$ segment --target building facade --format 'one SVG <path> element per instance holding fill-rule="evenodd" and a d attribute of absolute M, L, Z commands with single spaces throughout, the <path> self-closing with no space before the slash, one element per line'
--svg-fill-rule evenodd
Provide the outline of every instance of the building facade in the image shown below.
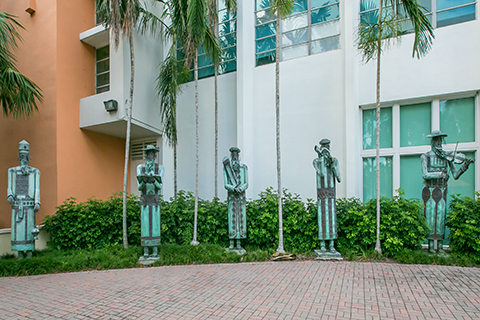
<path fill-rule="evenodd" d="M 105 198 L 122 189 L 125 135 L 125 108 L 129 87 L 129 46 L 122 42 L 115 51 L 107 29 L 95 23 L 94 0 L 37 1 L 34 14 L 24 12 L 31 2 L 26 0 L 12 1 L 0 0 L 0 10 L 14 14 L 27 29 L 21 33 L 25 40 L 17 52 L 18 68 L 43 88 L 45 99 L 38 113 L 28 120 L 1 119 L 0 132 L 4 138 L 0 158 L 0 179 L 6 190 L 6 171 L 15 164 L 18 142 L 24 139 L 31 143 L 32 165 L 42 170 L 42 207 L 37 216 L 38 225 L 46 214 L 53 214 L 57 205 L 72 196 L 82 201 L 90 197 Z M 297 0 L 294 11 L 281 25 L 280 102 L 282 186 L 304 198 L 315 198 L 314 145 L 323 138 L 330 138 L 332 152 L 339 160 L 342 182 L 337 187 L 338 197 L 356 197 L 367 200 L 375 197 L 375 61 L 364 64 L 355 44 L 359 20 L 374 18 L 378 1 L 350 0 Z M 458 181 L 450 181 L 449 192 L 472 196 L 480 187 L 480 98 L 480 38 L 479 5 L 476 0 L 420 0 L 435 30 L 435 39 L 430 53 L 420 60 L 412 58 L 413 37 L 407 20 L 401 24 L 404 32 L 399 42 L 383 53 L 381 68 L 381 190 L 383 196 L 392 197 L 400 187 L 407 197 L 421 198 L 420 155 L 430 149 L 429 133 L 437 129 L 448 134 L 444 148 L 461 152 L 477 160 Z M 236 14 L 229 14 L 219 0 L 219 33 L 223 56 L 218 78 L 219 122 L 219 160 L 228 155 L 231 145 L 241 148 L 241 161 L 249 166 L 249 186 L 246 198 L 254 198 L 268 187 L 276 187 L 275 107 L 275 17 L 270 13 L 268 0 L 239 0 Z M 159 161 L 165 168 L 163 193 L 166 198 L 173 196 L 173 149 L 162 139 L 158 99 L 155 93 L 155 80 L 169 44 L 149 36 L 135 36 L 136 65 L 133 115 L 131 168 L 142 162 L 141 148 L 149 143 L 160 146 Z M 200 154 L 199 197 L 208 199 L 214 196 L 214 80 L 210 58 L 200 50 L 199 61 Z M 178 147 L 178 190 L 193 191 L 195 186 L 195 110 L 193 81 L 184 85 L 177 107 Z M 10 224 L 10 209 L 6 200 L 0 203 L 0 229 L 7 230 Z M 218 179 L 219 198 L 226 199 L 222 180 Z M 117 110 L 106 111 L 105 104 L 108 100 Z M 129 190 L 136 192 L 135 178 Z M 218 165 L 218 176 L 222 177 L 222 166 Z M 402 10 L 391 6 L 385 10 Z"/>

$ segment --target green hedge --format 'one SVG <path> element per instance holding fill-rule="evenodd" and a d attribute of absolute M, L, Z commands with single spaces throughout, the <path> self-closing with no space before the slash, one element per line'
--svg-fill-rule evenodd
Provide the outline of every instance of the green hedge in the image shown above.
<path fill-rule="evenodd" d="M 452 253 L 465 254 L 477 262 L 480 262 L 480 192 L 475 192 L 476 200 L 475 200 L 470 197 L 461 197 L 458 195 L 452 195 L 452 199 L 449 206 L 450 213 L 447 217 L 447 225 L 450 229 L 450 249 Z"/>
<path fill-rule="evenodd" d="M 80 249 L 99 248 L 122 243 L 122 203 L 121 196 L 117 194 L 106 201 L 91 199 L 83 203 L 77 203 L 72 197 L 58 207 L 56 215 L 47 217 L 44 223 L 49 232 L 52 246 L 59 249 Z M 383 250 L 387 253 L 394 253 L 404 248 L 416 248 L 424 241 L 427 228 L 420 204 L 412 200 L 396 197 L 392 199 L 382 199 L 382 218 L 381 235 Z M 309 198 L 305 204 L 298 195 L 293 195 L 284 189 L 283 196 L 283 232 L 285 249 L 291 252 L 302 253 L 310 252 L 319 246 L 316 202 Z M 375 245 L 376 213 L 374 200 L 363 205 L 358 199 L 337 199 L 338 222 L 338 248 L 356 251 L 373 249 Z M 276 191 L 269 187 L 256 199 L 247 202 L 247 239 L 243 241 L 244 245 L 265 249 L 276 249 L 278 245 L 278 204 Z M 192 193 L 180 191 L 175 199 L 161 202 L 161 231 L 162 243 L 189 244 L 193 236 L 194 197 Z M 198 220 L 198 240 L 203 243 L 218 244 L 225 247 L 229 244 L 228 236 L 227 203 L 216 198 L 211 201 L 199 199 Z M 140 208 L 138 198 L 134 196 L 129 196 L 127 210 L 129 244 L 140 244 Z"/>
<path fill-rule="evenodd" d="M 380 201 L 381 213 L 380 237 L 383 253 L 395 254 L 404 249 L 415 249 L 420 248 L 427 235 L 428 227 L 423 212 L 423 205 L 415 200 L 407 199 L 397 196 L 390 199 L 382 197 Z M 366 203 L 361 203 L 359 199 L 337 199 L 338 237 L 339 248 L 347 249 L 355 251 L 368 250 L 374 249 L 376 241 L 376 199 L 373 199 Z"/>

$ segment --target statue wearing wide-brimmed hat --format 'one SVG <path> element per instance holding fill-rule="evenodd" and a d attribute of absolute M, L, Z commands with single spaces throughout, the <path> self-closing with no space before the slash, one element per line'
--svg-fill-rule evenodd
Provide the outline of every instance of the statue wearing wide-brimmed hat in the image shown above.
<path fill-rule="evenodd" d="M 445 233 L 445 226 L 447 195 L 447 184 L 449 177 L 448 170 L 450 170 L 455 181 L 467 170 L 469 166 L 475 160 L 466 158 L 463 154 L 458 153 L 455 151 L 447 151 L 443 150 L 442 145 L 444 138 L 448 136 L 439 130 L 435 130 L 426 138 L 431 138 L 431 151 L 422 154 L 421 158 L 423 181 L 422 197 L 425 207 L 425 216 L 428 224 L 431 230 L 427 236 L 429 252 L 434 253 L 434 241 L 437 240 L 437 245 L 438 253 L 443 254 L 443 244 Z M 462 164 L 458 169 L 455 164 Z"/>
<path fill-rule="evenodd" d="M 35 248 L 35 241 L 39 232 L 38 228 L 35 225 L 35 213 L 40 209 L 40 170 L 29 166 L 29 152 L 30 146 L 28 142 L 24 140 L 19 143 L 19 158 L 20 166 L 15 167 L 8 169 L 8 179 L 7 200 L 12 205 L 11 236 L 11 251 L 18 251 L 18 257 L 23 258 L 26 252 L 27 257 L 32 257 L 32 252 Z"/>
<path fill-rule="evenodd" d="M 158 258 L 158 247 L 160 244 L 161 229 L 160 220 L 160 197 L 163 180 L 164 166 L 155 163 L 156 155 L 160 150 L 153 145 L 149 145 L 143 149 L 145 155 L 146 163 L 137 166 L 137 172 L 138 190 L 141 191 L 141 245 L 144 246 L 144 255 L 140 258 L 140 262 L 145 264 L 152 263 Z M 153 252 L 149 256 L 149 247 L 153 247 Z"/>

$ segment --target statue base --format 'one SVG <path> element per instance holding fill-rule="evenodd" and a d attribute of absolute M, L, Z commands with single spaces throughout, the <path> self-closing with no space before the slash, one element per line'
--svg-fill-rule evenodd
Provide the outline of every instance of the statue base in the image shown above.
<path fill-rule="evenodd" d="M 233 252 L 237 254 L 238 255 L 242 255 L 246 254 L 246 250 L 242 248 L 225 248 L 226 252 Z"/>
<path fill-rule="evenodd" d="M 157 255 L 157 257 L 149 256 L 141 256 L 139 259 L 139 263 L 143 265 L 150 265 L 156 262 L 159 258 Z"/>
<path fill-rule="evenodd" d="M 343 258 L 339 252 L 337 252 L 333 253 L 329 251 L 323 251 L 319 249 L 315 250 L 314 251 L 316 255 L 317 256 L 315 260 L 330 261 L 341 261 L 344 259 Z"/>

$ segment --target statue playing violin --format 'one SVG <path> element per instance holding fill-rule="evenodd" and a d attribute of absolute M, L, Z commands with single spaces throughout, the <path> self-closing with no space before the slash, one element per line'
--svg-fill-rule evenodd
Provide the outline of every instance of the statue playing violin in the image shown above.
<path fill-rule="evenodd" d="M 425 206 L 424 211 L 427 222 L 430 227 L 430 231 L 427 236 L 429 252 L 435 254 L 434 245 L 434 241 L 437 240 L 437 253 L 444 254 L 443 243 L 445 235 L 445 223 L 447 204 L 447 184 L 449 177 L 448 170 L 450 170 L 454 179 L 457 180 L 464 172 L 468 170 L 469 165 L 475 160 L 468 158 L 464 155 L 455 151 L 445 151 L 442 147 L 443 139 L 448 135 L 438 130 L 436 130 L 426 137 L 431 138 L 431 151 L 422 154 L 421 158 L 423 182 L 422 197 Z M 463 164 L 458 168 L 455 166 L 459 164 Z"/>

